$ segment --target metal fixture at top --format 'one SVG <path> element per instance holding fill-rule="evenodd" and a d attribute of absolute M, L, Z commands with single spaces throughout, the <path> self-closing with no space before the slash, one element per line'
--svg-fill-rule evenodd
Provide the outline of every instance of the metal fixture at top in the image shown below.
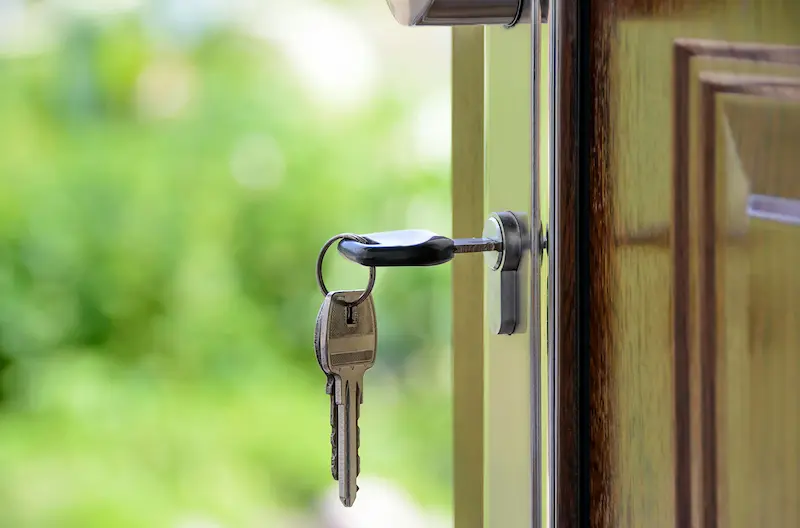
<path fill-rule="evenodd" d="M 438 26 L 477 25 L 503 25 L 510 27 L 520 22 L 529 23 L 531 18 L 531 0 L 386 0 L 396 20 L 404 25 L 411 26 L 423 25 Z"/>

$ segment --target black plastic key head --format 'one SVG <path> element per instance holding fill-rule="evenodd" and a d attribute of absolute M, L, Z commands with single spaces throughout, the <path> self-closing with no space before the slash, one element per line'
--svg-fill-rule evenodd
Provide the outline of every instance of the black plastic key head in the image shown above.
<path fill-rule="evenodd" d="M 404 230 L 360 235 L 367 239 L 368 243 L 362 243 L 350 240 L 342 240 L 338 246 L 339 252 L 348 259 L 364 266 L 387 267 L 430 266 L 446 263 L 453 259 L 456 253 L 455 244 L 452 239 L 424 230 Z"/>

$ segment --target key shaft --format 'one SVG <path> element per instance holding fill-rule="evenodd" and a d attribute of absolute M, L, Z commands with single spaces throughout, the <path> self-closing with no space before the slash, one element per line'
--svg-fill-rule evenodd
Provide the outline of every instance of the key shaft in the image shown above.
<path fill-rule="evenodd" d="M 351 507 L 355 501 L 358 489 L 357 484 L 357 478 L 359 471 L 359 461 L 360 433 L 358 423 L 362 393 L 362 381 L 356 376 L 346 376 L 338 379 L 338 392 L 341 397 L 337 406 L 338 410 L 338 459 L 339 493 L 342 504 L 347 507 Z"/>
<path fill-rule="evenodd" d="M 503 247 L 502 241 L 495 240 L 484 238 L 462 238 L 462 239 L 453 239 L 454 247 L 454 253 L 479 253 L 493 251 L 502 251 Z"/>

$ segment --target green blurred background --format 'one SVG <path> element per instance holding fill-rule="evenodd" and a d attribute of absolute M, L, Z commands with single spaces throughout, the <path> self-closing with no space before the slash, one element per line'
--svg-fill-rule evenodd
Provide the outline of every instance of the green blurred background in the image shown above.
<path fill-rule="evenodd" d="M 313 269 L 320 245 L 333 234 L 419 227 L 449 234 L 449 31 L 398 28 L 382 0 L 115 0 L 49 1 L 0 0 L 0 527 L 159 527 L 192 528 L 263 527 L 450 527 L 451 473 L 450 297 L 448 268 L 380 270 L 375 293 L 380 335 L 377 365 L 367 375 L 362 420 L 362 471 L 360 499 L 352 510 L 344 511 L 329 472 L 329 402 L 313 350 L 313 326 L 321 299 Z M 327 283 L 337 289 L 363 288 L 367 273 L 331 252 L 325 270 Z"/>

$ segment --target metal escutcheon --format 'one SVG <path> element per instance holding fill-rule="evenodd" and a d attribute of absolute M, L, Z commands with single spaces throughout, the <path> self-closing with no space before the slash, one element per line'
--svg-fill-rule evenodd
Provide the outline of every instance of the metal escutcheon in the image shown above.
<path fill-rule="evenodd" d="M 493 213 L 486 221 L 483 233 L 484 238 L 502 242 L 503 251 L 485 252 L 485 259 L 490 271 L 487 278 L 487 310 L 491 332 L 496 334 L 509 335 L 523 332 L 525 328 L 525 316 L 521 299 L 521 264 L 524 254 L 529 248 L 529 234 L 524 216 L 509 212 Z"/>

